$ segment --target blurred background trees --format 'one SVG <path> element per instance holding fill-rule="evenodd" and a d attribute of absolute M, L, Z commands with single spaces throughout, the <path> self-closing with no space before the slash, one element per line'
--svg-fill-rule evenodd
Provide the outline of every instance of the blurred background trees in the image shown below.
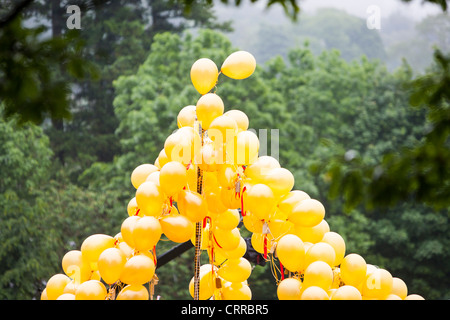
<path fill-rule="evenodd" d="M 246 112 L 253 129 L 280 129 L 280 163 L 295 174 L 297 188 L 324 202 L 330 227 L 345 238 L 348 252 L 360 253 L 371 263 L 386 268 L 406 281 L 410 289 L 429 299 L 448 298 L 450 242 L 448 226 L 449 210 L 449 71 L 448 14 L 444 12 L 416 23 L 398 13 L 383 21 L 383 32 L 368 30 L 363 19 L 335 9 L 324 9 L 310 15 L 299 13 L 288 1 L 284 2 L 283 15 L 297 16 L 296 22 L 269 21 L 256 11 L 244 11 L 248 18 L 242 20 L 243 10 L 239 6 L 229 15 L 220 14 L 211 1 L 69 1 L 80 6 L 82 13 L 82 30 L 68 30 L 65 26 L 67 1 L 24 1 L 25 6 L 13 17 L 16 1 L 5 1 L 0 10 L 0 161 L 2 168 L 0 175 L 0 299 L 37 299 L 48 277 L 61 269 L 60 261 L 64 253 L 79 246 L 86 237 L 94 233 L 116 234 L 126 214 L 126 205 L 135 193 L 128 177 L 137 165 L 155 160 L 167 137 L 176 127 L 176 117 L 181 107 L 197 102 L 198 96 L 188 77 L 191 64 L 201 56 L 211 57 L 219 67 L 228 54 L 243 46 L 257 57 L 258 67 L 254 75 L 236 86 L 221 77 L 217 92 L 223 98 L 226 109 L 236 108 Z M 156 289 L 163 299 L 188 299 L 187 285 L 193 273 L 192 252 L 188 252 L 158 270 L 159 284 Z M 256 267 L 249 281 L 255 299 L 277 298 L 270 267 Z M 158 251 L 168 250 L 174 244 L 166 241 Z"/>

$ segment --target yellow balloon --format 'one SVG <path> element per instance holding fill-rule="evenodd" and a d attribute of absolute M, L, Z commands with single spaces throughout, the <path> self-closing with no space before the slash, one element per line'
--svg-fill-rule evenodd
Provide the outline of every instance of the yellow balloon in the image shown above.
<path fill-rule="evenodd" d="M 239 110 L 230 110 L 226 112 L 225 111 L 224 115 L 232 118 L 235 120 L 238 128 L 238 131 L 246 131 L 248 128 L 249 124 L 249 120 L 246 114 L 243 112 Z"/>
<path fill-rule="evenodd" d="M 215 248 L 214 255 L 214 265 L 219 266 L 224 263 L 227 259 L 224 255 L 223 253 L 226 252 L 217 247 L 213 247 Z M 236 250 L 239 248 L 235 249 Z"/>
<path fill-rule="evenodd" d="M 206 144 L 204 144 L 201 149 L 201 162 L 197 163 L 201 169 L 208 172 L 217 171 L 221 163 L 223 163 L 222 157 L 223 153 L 222 154 L 220 150 L 214 149 L 214 146 L 210 143 Z"/>
<path fill-rule="evenodd" d="M 149 294 L 147 288 L 146 288 L 142 285 L 127 285 L 120 291 L 116 298 L 116 300 L 149 300 Z"/>
<path fill-rule="evenodd" d="M 345 284 L 350 285 L 357 287 L 365 280 L 367 267 L 366 261 L 360 255 L 352 253 L 345 256 L 341 263 L 340 268 L 341 279 Z"/>
<path fill-rule="evenodd" d="M 149 181 L 146 181 L 140 185 L 136 192 L 136 199 L 138 206 L 144 215 L 151 216 L 156 216 L 160 215 L 162 211 L 162 207 L 165 199 L 161 188 L 154 183 Z"/>
<path fill-rule="evenodd" d="M 385 300 L 404 300 L 398 296 L 399 295 L 393 294 L 392 293 L 388 295 Z"/>
<path fill-rule="evenodd" d="M 417 294 L 411 294 L 407 296 L 404 300 L 426 300 L 423 297 Z"/>
<path fill-rule="evenodd" d="M 75 295 L 71 293 L 65 293 L 61 295 L 55 300 L 75 300 Z"/>
<path fill-rule="evenodd" d="M 285 195 L 289 193 L 292 189 L 294 185 L 295 180 L 293 174 L 288 170 L 284 168 L 275 168 L 270 170 L 268 174 L 264 178 L 264 183 L 271 188 L 273 192 L 276 197 L 280 197 Z"/>
<path fill-rule="evenodd" d="M 311 286 L 304 289 L 301 295 L 301 300 L 329 300 L 329 298 L 328 294 L 325 290 L 320 287 L 316 286 Z"/>
<path fill-rule="evenodd" d="M 231 282 L 242 282 L 248 279 L 251 273 L 252 268 L 250 263 L 246 258 L 241 257 L 241 258 L 227 260 L 218 270 L 218 275 L 224 279 Z"/>
<path fill-rule="evenodd" d="M 63 274 L 54 274 L 48 281 L 46 287 L 46 295 L 48 300 L 55 300 L 63 293 L 65 286 L 71 282 L 71 280 L 67 275 Z"/>
<path fill-rule="evenodd" d="M 127 208 L 127 212 L 129 216 L 135 216 L 138 209 L 138 208 L 137 204 L 136 199 L 134 196 L 128 203 Z M 157 173 L 156 171 L 155 173 Z"/>
<path fill-rule="evenodd" d="M 128 259 L 132 257 L 134 252 L 134 250 L 129 244 L 124 241 L 123 241 L 119 243 L 118 244 L 117 246 L 126 257 Z"/>
<path fill-rule="evenodd" d="M 222 290 L 222 296 L 223 300 L 251 300 L 252 296 L 251 288 L 247 285 L 242 283 L 235 283 L 229 282 L 225 284 L 224 283 Z"/>
<path fill-rule="evenodd" d="M 195 224 L 185 216 L 178 214 L 174 215 L 171 215 L 164 217 L 160 220 L 162 231 L 166 236 L 170 240 L 174 242 L 181 243 L 189 240 L 194 235 L 195 231 Z"/>
<path fill-rule="evenodd" d="M 301 296 L 301 292 L 302 284 L 298 279 L 292 278 L 286 278 L 283 280 L 279 282 L 277 289 L 277 296 L 279 300 L 300 300 Z"/>
<path fill-rule="evenodd" d="M 326 291 L 330 289 L 333 281 L 333 272 L 330 266 L 326 263 L 322 261 L 315 261 L 310 264 L 306 269 L 304 273 L 303 287 L 317 286 L 321 288 Z"/>
<path fill-rule="evenodd" d="M 148 282 L 153 278 L 155 271 L 155 264 L 151 258 L 143 254 L 139 254 L 130 258 L 126 263 L 124 267 L 120 276 L 120 281 L 127 284 L 134 285 L 142 285 Z"/>
<path fill-rule="evenodd" d="M 134 248 L 135 245 L 133 235 L 132 235 L 134 227 L 136 223 L 141 217 L 137 216 L 130 216 L 123 221 L 121 227 L 121 233 L 123 241 L 125 241 L 130 247 Z"/>
<path fill-rule="evenodd" d="M 323 219 L 319 224 L 313 227 L 303 227 L 296 225 L 294 225 L 294 234 L 296 235 L 305 242 L 316 243 L 320 242 L 323 238 L 326 233 L 330 231 L 330 229 L 328 223 Z"/>
<path fill-rule="evenodd" d="M 91 269 L 95 266 L 96 271 L 96 265 L 99 257 L 102 252 L 108 248 L 114 247 L 114 238 L 108 235 L 102 234 L 95 234 L 86 238 L 83 242 L 81 246 L 81 250 L 83 259 L 90 263 Z"/>
<path fill-rule="evenodd" d="M 217 81 L 218 77 L 218 69 L 215 63 L 211 60 L 207 58 L 198 59 L 192 66 L 190 73 L 191 80 L 194 86 L 199 93 L 203 95 L 209 92 L 215 85 Z"/>
<path fill-rule="evenodd" d="M 245 238 L 240 237 L 240 241 L 238 246 L 235 249 L 231 250 L 224 250 L 218 247 L 216 247 L 216 252 L 215 250 L 216 255 L 218 253 L 227 259 L 237 259 L 243 257 L 247 250 L 247 245 L 244 239 Z"/>
<path fill-rule="evenodd" d="M 171 197 L 179 192 L 186 186 L 187 182 L 187 171 L 185 166 L 179 162 L 175 161 L 170 161 L 164 165 L 161 169 L 160 174 L 160 185 L 162 190 L 167 196 Z"/>
<path fill-rule="evenodd" d="M 221 72 L 228 77 L 234 79 L 244 79 L 252 75 L 255 70 L 256 66 L 256 61 L 252 54 L 248 52 L 244 51 L 238 51 L 231 54 L 226 58 L 221 67 Z"/>
<path fill-rule="evenodd" d="M 242 131 L 237 134 L 234 145 L 232 144 L 227 145 L 227 161 L 231 162 L 231 164 L 240 165 L 249 165 L 253 163 L 257 160 L 260 144 L 259 140 L 256 134 L 251 131 Z"/>
<path fill-rule="evenodd" d="M 177 117 L 177 124 L 178 128 L 181 128 L 186 126 L 193 127 L 194 125 L 196 114 L 196 107 L 193 105 L 188 105 L 181 109 Z"/>
<path fill-rule="evenodd" d="M 264 253 L 264 239 L 266 236 L 267 240 L 267 250 L 269 253 L 271 248 L 274 240 L 273 236 L 271 234 L 253 233 L 251 237 L 251 242 L 252 246 L 255 250 L 256 251 L 262 254 Z"/>
<path fill-rule="evenodd" d="M 251 212 L 247 212 L 245 216 L 243 218 L 243 223 L 247 230 L 253 233 L 262 233 L 263 223 L 262 221 L 253 214 Z"/>
<path fill-rule="evenodd" d="M 361 294 L 359 290 L 353 286 L 347 285 L 343 285 L 345 286 L 340 287 L 332 294 L 331 299 L 332 300 L 362 300 L 362 298 Z"/>
<path fill-rule="evenodd" d="M 344 239 L 338 233 L 334 232 L 326 232 L 321 241 L 322 242 L 330 244 L 333 248 L 335 252 L 335 257 L 334 266 L 336 266 L 340 265 L 345 255 L 346 246 L 345 243 Z"/>
<path fill-rule="evenodd" d="M 285 220 L 286 219 L 279 219 L 270 217 L 268 224 L 270 231 L 274 238 L 279 238 L 287 234 L 293 234 L 294 229 L 294 225 L 290 222 Z"/>
<path fill-rule="evenodd" d="M 158 169 L 155 165 L 149 164 L 142 164 L 140 165 L 134 169 L 131 175 L 131 181 L 133 186 L 137 189 L 145 181 L 149 174 L 158 170 Z"/>
<path fill-rule="evenodd" d="M 166 139 L 164 145 L 164 153 L 166 154 L 168 161 L 176 161 L 182 163 L 186 165 L 190 162 L 194 155 L 195 147 L 200 147 L 201 144 L 194 145 L 195 142 L 194 137 L 194 133 L 188 130 L 194 128 L 188 127 L 182 127 L 175 132 L 169 135 Z M 165 164 L 164 165 L 160 163 L 161 168 L 163 168 Z"/>
<path fill-rule="evenodd" d="M 277 159 L 270 156 L 260 156 L 250 165 L 246 168 L 245 173 L 246 176 L 254 181 L 258 182 L 262 182 L 269 172 L 273 169 L 281 167 Z"/>
<path fill-rule="evenodd" d="M 196 107 L 196 112 L 197 118 L 201 123 L 202 129 L 208 130 L 211 123 L 214 119 L 223 114 L 224 110 L 224 105 L 222 99 L 217 95 L 213 93 L 207 93 L 200 98 L 197 102 Z"/>
<path fill-rule="evenodd" d="M 213 141 L 216 146 L 221 146 L 225 143 L 227 143 L 234 140 L 238 133 L 238 127 L 236 121 L 231 117 L 225 115 L 221 115 L 213 119 L 208 129 L 208 137 Z"/>
<path fill-rule="evenodd" d="M 240 199 L 236 194 L 235 188 L 231 188 L 231 189 L 223 187 L 220 187 L 220 198 L 223 204 L 226 207 L 230 209 L 236 209 L 241 207 L 241 204 Z"/>
<path fill-rule="evenodd" d="M 193 222 L 199 222 L 203 220 L 207 216 L 208 212 L 207 202 L 205 200 L 202 195 L 196 192 L 186 190 L 182 190 L 178 195 L 178 208 L 181 214 L 185 216 Z"/>
<path fill-rule="evenodd" d="M 100 281 L 96 280 L 89 280 L 85 282 L 80 284 L 77 289 L 75 293 L 75 300 L 105 300 L 107 293 L 107 291 L 104 285 Z"/>
<path fill-rule="evenodd" d="M 199 278 L 199 299 L 204 300 L 208 299 L 213 295 L 214 291 L 215 284 L 213 283 L 214 279 L 212 271 L 213 266 L 209 264 L 205 264 L 200 267 Z M 190 294 L 194 299 L 194 291 L 195 287 L 194 280 L 193 276 L 189 284 L 189 290 Z"/>
<path fill-rule="evenodd" d="M 190 190 L 196 190 L 197 186 L 197 167 L 194 165 L 189 165 L 188 169 L 187 170 L 187 178 L 188 182 L 187 185 L 188 185 L 187 189 Z M 206 192 L 206 188 L 207 190 L 204 177 L 204 186 Z M 205 178 L 205 173 L 204 172 L 204 176 Z"/>
<path fill-rule="evenodd" d="M 222 229 L 226 229 L 230 230 L 236 228 L 238 225 L 240 220 L 240 216 L 238 210 L 236 209 L 227 209 L 227 210 L 221 213 L 219 213 L 214 221 L 216 226 Z"/>
<path fill-rule="evenodd" d="M 283 265 L 289 270 L 293 272 L 299 271 L 303 270 L 305 262 L 305 252 L 303 243 L 301 239 L 295 235 L 291 234 L 287 234 L 280 239 L 277 244 L 276 251 L 278 258 Z"/>
<path fill-rule="evenodd" d="M 204 196 L 207 203 L 208 209 L 209 212 L 214 214 L 216 219 L 216 215 L 224 212 L 228 210 L 226 206 L 222 203 L 221 198 L 221 191 L 218 187 L 216 190 L 209 189 L 211 190 L 204 192 Z"/>
<path fill-rule="evenodd" d="M 363 281 L 362 286 L 362 295 L 367 298 L 381 299 L 385 299 L 391 292 L 393 287 L 393 279 L 391 274 L 387 270 L 383 269 L 375 269 L 374 271 L 370 272 L 366 275 L 365 281 Z"/>
<path fill-rule="evenodd" d="M 219 169 L 217 173 L 217 180 L 220 186 L 224 187 L 225 188 L 232 188 L 235 186 L 237 174 L 236 170 L 234 169 L 232 165 L 224 165 L 219 168 Z"/>
<path fill-rule="evenodd" d="M 40 300 L 49 300 L 47 294 L 47 292 L 46 287 L 41 293 Z"/>
<path fill-rule="evenodd" d="M 239 245 L 241 236 L 238 228 L 230 229 L 232 230 L 223 229 L 216 227 L 215 227 L 213 231 L 213 233 L 214 239 L 217 245 L 220 246 L 223 250 L 227 250 L 230 251 L 236 249 Z"/>
<path fill-rule="evenodd" d="M 302 191 L 298 190 L 295 190 L 291 191 L 287 194 L 283 196 L 278 204 L 279 209 L 283 212 L 289 216 L 292 212 L 295 206 L 301 202 L 301 201 L 306 199 L 310 199 L 309 195 L 306 193 Z M 249 167 L 246 171 L 248 171 Z"/>
<path fill-rule="evenodd" d="M 170 161 L 166 153 L 164 147 L 160 152 L 155 162 L 155 166 L 156 166 L 156 162 L 158 162 L 158 167 L 159 169 L 163 167 L 166 163 Z"/>
<path fill-rule="evenodd" d="M 63 291 L 63 293 L 68 293 L 75 294 L 77 288 L 80 283 L 75 283 L 75 282 L 73 279 L 71 282 L 66 285 Z M 88 280 L 90 280 L 89 278 Z"/>
<path fill-rule="evenodd" d="M 113 284 L 118 280 L 126 262 L 126 257 L 124 253 L 120 249 L 114 248 L 108 248 L 101 253 L 98 260 L 98 269 L 100 273 L 102 279 L 108 284 Z"/>
<path fill-rule="evenodd" d="M 206 224 L 204 228 L 202 228 L 200 236 L 201 238 L 200 242 L 200 246 L 201 250 L 205 250 L 208 249 L 210 243 L 209 241 L 209 237 L 210 225 L 208 224 Z M 196 243 L 196 233 L 195 231 L 192 235 L 191 240 L 192 243 L 195 247 Z"/>
<path fill-rule="evenodd" d="M 325 209 L 323 205 L 317 200 L 313 199 L 304 199 L 294 207 L 292 211 L 288 216 L 289 221 L 297 225 L 305 227 L 312 227 L 318 224 L 322 221 L 325 216 Z"/>
<path fill-rule="evenodd" d="M 78 284 L 88 280 L 91 274 L 91 269 L 88 261 L 82 258 L 82 252 L 79 250 L 71 250 L 65 254 L 62 260 L 62 267 L 66 275 L 73 279 Z"/>
<path fill-rule="evenodd" d="M 397 277 L 393 277 L 393 286 L 392 291 L 391 293 L 396 295 L 400 297 L 403 300 L 407 297 L 408 293 L 408 289 L 404 281 L 401 279 Z"/>
<path fill-rule="evenodd" d="M 160 171 L 157 171 L 152 173 L 147 177 L 146 182 L 151 182 L 158 186 L 158 187 L 162 187 L 160 185 Z M 143 213 L 142 215 L 140 211 L 139 213 L 139 216 L 143 216 Z M 136 204 L 137 206 L 137 201 Z"/>
<path fill-rule="evenodd" d="M 261 220 L 268 220 L 270 214 L 275 211 L 276 199 L 271 189 L 267 185 L 263 184 L 255 184 L 249 191 L 245 192 L 244 196 L 245 210 L 249 211 Z"/>
<path fill-rule="evenodd" d="M 156 218 L 150 216 L 146 216 L 141 218 L 136 222 L 132 231 L 132 235 L 135 249 L 139 251 L 144 251 L 151 250 L 157 243 L 160 239 L 162 233 L 162 229 L 160 223 Z"/>
<path fill-rule="evenodd" d="M 322 261 L 326 263 L 331 267 L 332 267 L 336 266 L 334 264 L 336 257 L 335 251 L 332 246 L 327 243 L 321 242 L 314 244 L 310 247 L 306 253 L 305 258 L 305 265 L 308 266 L 313 262 L 316 261 Z"/>

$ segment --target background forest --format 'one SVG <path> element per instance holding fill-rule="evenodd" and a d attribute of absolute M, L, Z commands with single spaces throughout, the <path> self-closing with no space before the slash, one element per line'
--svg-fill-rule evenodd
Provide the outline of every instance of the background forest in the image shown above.
<path fill-rule="evenodd" d="M 325 218 L 331 229 L 342 235 L 347 245 L 347 253 L 355 252 L 366 258 L 367 262 L 385 268 L 405 281 L 410 291 L 429 299 L 450 299 L 449 164 L 449 140 L 448 89 L 429 97 L 417 89 L 431 89 L 437 79 L 450 79 L 448 60 L 442 58 L 450 53 L 450 18 L 445 11 L 416 22 L 399 12 L 382 19 L 382 31 L 368 29 L 364 19 L 333 8 L 321 9 L 312 14 L 299 13 L 296 21 L 278 18 L 281 13 L 264 13 L 250 4 L 224 9 L 207 1 L 195 1 L 187 8 L 184 1 L 78 1 L 83 13 L 81 30 L 66 30 L 66 1 L 33 1 L 7 24 L 0 24 L 0 299 L 38 299 L 49 277 L 61 271 L 61 259 L 68 250 L 78 249 L 85 238 L 94 233 L 116 234 L 127 215 L 126 206 L 135 193 L 129 178 L 132 170 L 141 163 L 153 163 L 163 146 L 166 137 L 177 128 L 176 117 L 181 108 L 195 103 L 199 97 L 189 78 L 190 67 L 199 57 L 209 57 L 219 66 L 230 53 L 241 48 L 255 54 L 258 66 L 252 77 L 237 83 L 221 77 L 216 93 L 224 100 L 225 110 L 240 109 L 248 115 L 251 129 L 279 129 L 279 162 L 295 175 L 295 188 L 306 192 L 323 203 L 327 211 Z M 156 271 L 160 281 L 155 292 L 163 299 L 190 299 L 188 284 L 193 274 L 193 253 L 192 249 Z M 255 299 L 276 299 L 275 283 L 268 264 L 255 267 L 248 281 Z M 159 254 L 173 247 L 174 242 L 160 242 Z M 12 10 L 12 2 L 6 1 L 0 11 L 3 16 Z M 42 60 L 31 60 L 36 51 L 43 55 Z M 414 170 L 405 172 L 406 164 L 414 163 Z M 430 186 L 425 190 L 416 187 L 421 183 Z M 36 105 L 44 106 L 42 113 L 36 112 Z M 12 47 L 21 54 L 9 55 Z"/>

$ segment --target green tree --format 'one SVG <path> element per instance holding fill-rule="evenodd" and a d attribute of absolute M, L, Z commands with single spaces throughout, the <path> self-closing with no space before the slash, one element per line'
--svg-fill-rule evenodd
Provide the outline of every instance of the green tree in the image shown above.
<path fill-rule="evenodd" d="M 0 119 L 0 161 L 2 168 L 0 175 L 0 204 L 1 212 L 0 223 L 1 227 L 0 238 L 2 245 L 0 249 L 0 299 L 25 299 L 38 298 L 51 274 L 62 272 L 61 259 L 67 251 L 80 248 L 82 241 L 91 234 L 100 233 L 115 235 L 120 228 L 119 219 L 126 210 L 126 204 L 113 201 L 117 195 L 112 192 L 104 194 L 82 189 L 70 183 L 69 178 L 62 173 L 54 174 L 52 164 L 52 154 L 48 138 L 40 127 L 30 124 L 19 127 L 17 118 L 6 121 Z"/>
<path fill-rule="evenodd" d="M 45 216 L 45 212 L 35 210 L 34 203 L 42 182 L 47 178 L 50 165 L 51 152 L 48 139 L 43 133 L 41 128 L 31 125 L 18 130 L 17 120 L 0 120 L 0 161 L 2 168 L 0 175 L 0 206 L 2 214 L 0 218 L 1 231 L 0 238 L 2 245 L 0 249 L 0 295 L 1 299 L 30 298 L 36 289 L 37 284 L 39 278 L 47 275 L 52 270 L 46 267 L 41 267 L 41 258 L 47 255 L 47 248 L 41 245 L 45 236 L 40 232 L 40 222 Z"/>

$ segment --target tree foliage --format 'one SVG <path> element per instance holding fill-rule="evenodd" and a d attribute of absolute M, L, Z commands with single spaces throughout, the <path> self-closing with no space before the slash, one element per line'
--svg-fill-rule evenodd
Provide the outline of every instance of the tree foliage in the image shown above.
<path fill-rule="evenodd" d="M 78 248 L 86 237 L 95 233 L 116 234 L 127 214 L 126 206 L 135 191 L 130 182 L 130 174 L 138 164 L 154 162 L 167 137 L 176 127 L 176 116 L 182 107 L 196 103 L 199 96 L 190 82 L 189 69 L 196 59 L 206 56 L 214 60 L 219 67 L 229 53 L 237 50 L 224 35 L 210 30 L 200 30 L 197 36 L 182 32 L 185 27 L 161 20 L 160 29 L 154 30 L 146 24 L 140 1 L 116 7 L 116 2 L 108 2 L 103 16 L 94 8 L 103 6 L 103 1 L 88 1 L 90 13 L 83 20 L 93 32 L 79 34 L 86 46 L 68 37 L 41 39 L 44 29 L 27 29 L 17 19 L 1 24 L 0 42 L 14 46 L 15 55 L 0 45 L 0 93 L 4 92 L 0 124 L 0 225 L 0 299 L 38 298 L 48 276 L 61 271 L 61 257 L 69 250 Z M 448 223 L 449 105 L 449 57 L 436 50 L 435 64 L 425 75 L 417 77 L 406 63 L 392 73 L 384 65 L 365 56 L 353 61 L 337 50 L 325 50 L 317 56 L 312 44 L 292 49 L 286 57 L 277 56 L 258 66 L 251 78 L 231 83 L 223 74 L 215 91 L 223 98 L 226 110 L 239 109 L 247 113 L 252 129 L 268 129 L 267 154 L 274 152 L 270 129 L 279 129 L 279 163 L 294 173 L 297 189 L 303 190 L 322 202 L 327 210 L 326 219 L 332 228 L 346 239 L 348 253 L 355 252 L 367 257 L 367 262 L 386 268 L 406 281 L 410 290 L 430 299 L 449 298 L 447 274 L 450 252 Z M 160 281 L 155 291 L 164 299 L 189 299 L 188 284 L 193 273 L 192 252 L 187 252 L 157 271 Z M 69 82 L 77 85 L 69 110 L 74 120 L 63 122 L 62 129 L 54 123 L 45 129 L 26 122 L 26 109 L 11 109 L 10 101 L 24 101 L 23 108 L 30 108 L 39 122 L 46 117 L 59 118 L 45 99 L 68 99 Z M 249 281 L 255 299 L 276 298 L 270 267 L 256 266 Z M 160 4 L 160 18 L 173 14 L 198 14 L 182 1 L 172 12 Z M 69 76 L 86 76 L 93 70 L 94 65 L 101 78 L 100 82 L 67 80 Z M 33 14 L 49 15 L 47 3 L 36 1 Z M 205 17 L 198 20 L 217 28 L 209 11 L 204 11 Z M 163 240 L 158 254 L 172 247 L 172 242 Z M 40 81 L 31 83 L 33 79 L 47 79 L 52 86 L 45 89 Z M 28 96 L 17 97 L 21 89 L 36 96 L 37 101 Z M 80 59 L 80 52 L 93 64 L 85 66 Z M 33 103 L 50 108 L 45 111 L 31 108 Z M 54 54 L 65 42 L 70 40 L 71 46 Z M 66 161 L 54 161 L 61 152 Z"/>

